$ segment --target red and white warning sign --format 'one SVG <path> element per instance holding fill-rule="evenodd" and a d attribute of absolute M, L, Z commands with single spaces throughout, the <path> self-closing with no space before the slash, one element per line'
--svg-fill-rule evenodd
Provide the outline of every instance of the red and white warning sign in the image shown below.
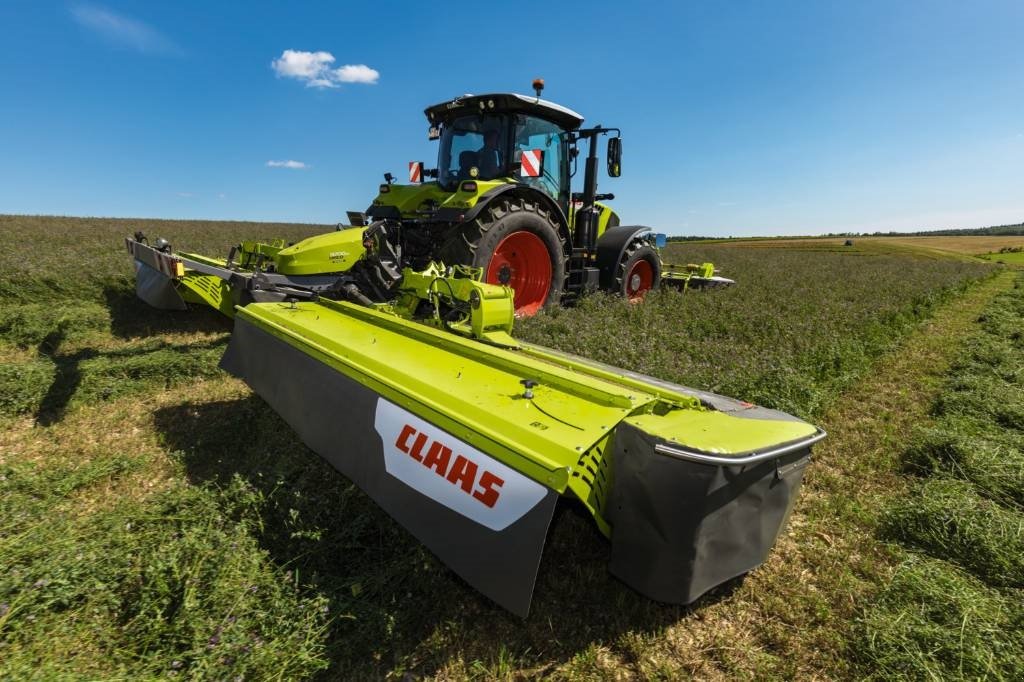
<path fill-rule="evenodd" d="M 142 244 L 130 238 L 126 238 L 127 249 L 135 259 L 136 266 L 143 264 L 152 268 L 171 278 L 179 278 L 184 276 L 184 264 L 180 259 L 172 255 L 161 252 L 147 245 Z"/>
<path fill-rule="evenodd" d="M 532 150 L 523 150 L 521 158 L 521 175 L 524 177 L 538 177 L 542 174 L 544 151 L 540 149 L 534 149 Z"/>
<path fill-rule="evenodd" d="M 544 498 L 547 492 L 545 487 L 490 456 L 389 401 L 379 397 L 376 408 L 374 428 L 382 439 L 387 473 L 439 503 L 495 531 L 500 531 L 518 520 Z"/>
<path fill-rule="evenodd" d="M 409 179 L 411 183 L 419 183 L 422 181 L 424 162 L 409 162 Z"/>

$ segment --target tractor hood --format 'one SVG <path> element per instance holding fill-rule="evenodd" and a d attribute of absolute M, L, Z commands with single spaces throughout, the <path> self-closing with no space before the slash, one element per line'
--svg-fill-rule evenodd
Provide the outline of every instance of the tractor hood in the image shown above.
<path fill-rule="evenodd" d="M 367 213 L 374 218 L 441 219 L 457 222 L 460 216 L 475 206 L 483 194 L 510 181 L 496 180 L 494 181 L 475 181 L 476 191 L 465 191 L 461 189 L 469 183 L 462 183 L 459 189 L 453 192 L 446 191 L 435 182 L 409 185 L 382 185 L 382 191 L 374 200 Z M 398 215 L 394 215 L 394 211 L 389 209 L 397 209 Z"/>
<path fill-rule="evenodd" d="M 364 255 L 365 251 L 362 241 L 365 228 L 352 228 L 314 236 L 282 249 L 278 252 L 275 265 L 277 272 L 286 275 L 309 275 L 334 272 L 342 272 L 347 270 Z"/>

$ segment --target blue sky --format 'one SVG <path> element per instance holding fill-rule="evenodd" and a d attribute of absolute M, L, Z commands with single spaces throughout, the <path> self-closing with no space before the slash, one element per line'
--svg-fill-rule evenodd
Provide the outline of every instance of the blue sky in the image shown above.
<path fill-rule="evenodd" d="M 57 2 L 4 0 L 0 13 L 0 213 L 335 222 L 349 209 L 365 209 L 386 170 L 401 177 L 409 160 L 434 160 L 436 144 L 427 141 L 423 107 L 465 92 L 528 91 L 532 77 L 547 79 L 546 97 L 579 111 L 591 122 L 623 128 L 623 177 L 601 182 L 625 222 L 647 224 L 671 234 L 740 235 L 980 226 L 1024 221 L 1024 2 L 615 2 L 413 3 L 149 2 Z"/>

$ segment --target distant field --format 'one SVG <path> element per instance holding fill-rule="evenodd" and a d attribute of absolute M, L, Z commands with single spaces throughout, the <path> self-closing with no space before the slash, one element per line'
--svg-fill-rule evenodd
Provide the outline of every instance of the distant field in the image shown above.
<path fill-rule="evenodd" d="M 352 679 L 521 679 L 836 678 L 865 676 L 857 663 L 859 609 L 888 579 L 893 554 L 874 537 L 877 495 L 907 430 L 931 406 L 931 374 L 995 293 L 1008 286 L 1008 272 L 984 261 L 898 246 L 826 244 L 809 256 L 804 240 L 766 250 L 758 244 L 673 244 L 665 257 L 674 262 L 715 261 L 738 286 L 704 294 L 659 291 L 640 306 L 602 295 L 516 324 L 518 336 L 664 378 L 776 406 L 820 422 L 833 434 L 817 453 L 789 530 L 764 567 L 685 608 L 653 604 L 607 575 L 608 545 L 585 516 L 567 504 L 556 515 L 538 579 L 533 611 L 526 621 L 512 617 L 467 587 L 339 474 L 300 444 L 287 426 L 248 388 L 217 369 L 231 326 L 214 312 L 160 313 L 136 300 L 122 237 L 139 228 L 190 249 L 221 254 L 241 238 L 280 236 L 293 241 L 325 226 L 0 216 L 0 678 Z M 892 351 L 924 334 L 931 340 L 905 353 Z"/>
<path fill-rule="evenodd" d="M 1019 246 L 1024 245 L 1024 236 L 942 236 L 926 237 L 879 237 L 878 240 L 909 245 L 923 245 L 927 247 L 963 253 L 978 254 L 996 251 L 1005 246 Z"/>
<path fill-rule="evenodd" d="M 916 236 L 912 237 L 853 237 L 854 247 L 877 250 L 892 247 L 907 247 L 924 251 L 934 250 L 973 255 L 979 255 L 997 251 L 1003 247 L 1011 247 L 1024 245 L 1024 236 Z M 811 248 L 833 247 L 850 248 L 843 246 L 847 238 L 831 238 L 824 238 L 733 240 L 718 243 L 728 246 L 751 248 Z"/>

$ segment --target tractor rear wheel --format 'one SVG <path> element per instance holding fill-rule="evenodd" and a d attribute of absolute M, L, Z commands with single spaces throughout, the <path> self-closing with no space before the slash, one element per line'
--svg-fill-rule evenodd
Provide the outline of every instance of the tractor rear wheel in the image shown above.
<path fill-rule="evenodd" d="M 487 283 L 507 285 L 513 288 L 515 314 L 520 317 L 534 315 L 547 304 L 558 304 L 561 298 L 565 277 L 564 242 L 552 217 L 538 205 L 527 200 L 512 198 L 495 200 L 473 221 L 464 227 L 443 249 L 443 255 L 454 263 L 464 263 L 484 269 L 484 279 Z"/>
<path fill-rule="evenodd" d="M 649 245 L 641 241 L 635 241 L 626 250 L 621 259 L 617 270 L 616 281 L 616 290 L 631 302 L 640 302 L 648 292 L 659 287 L 661 278 L 661 263 L 657 251 Z"/>

